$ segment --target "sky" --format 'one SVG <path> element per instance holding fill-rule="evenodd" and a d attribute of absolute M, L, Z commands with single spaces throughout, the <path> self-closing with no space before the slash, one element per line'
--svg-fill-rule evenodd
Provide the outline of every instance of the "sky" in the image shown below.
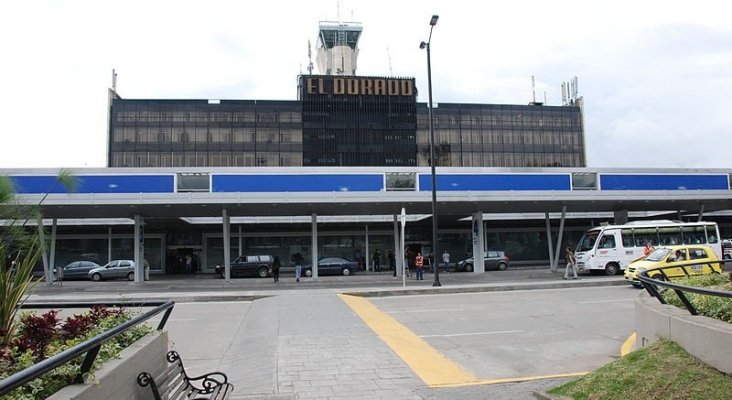
<path fill-rule="evenodd" d="M 421 102 L 427 102 L 427 60 L 418 43 L 428 40 L 431 15 L 440 15 L 431 40 L 433 103 L 528 104 L 533 97 L 554 106 L 562 104 L 561 84 L 578 77 L 578 93 L 585 103 L 585 136 L 588 167 L 667 168 L 732 168 L 732 69 L 732 1 L 620 0 L 609 2 L 556 0 L 552 1 L 449 1 L 419 0 L 320 1 L 166 0 L 85 1 L 1 0 L 0 9 L 0 168 L 52 168 L 105 167 L 107 150 L 107 88 L 111 87 L 113 68 L 117 74 L 117 91 L 123 98 L 296 100 L 296 76 L 307 71 L 309 40 L 315 46 L 319 21 L 355 21 L 363 24 L 357 75 L 415 77 Z M 532 75 L 536 83 L 532 94 Z"/>

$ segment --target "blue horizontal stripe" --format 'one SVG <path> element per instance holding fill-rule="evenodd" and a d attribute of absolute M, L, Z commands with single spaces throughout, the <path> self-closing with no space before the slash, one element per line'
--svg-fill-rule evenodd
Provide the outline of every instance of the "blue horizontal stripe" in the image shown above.
<path fill-rule="evenodd" d="M 526 191 L 559 190 L 570 190 L 570 178 L 569 174 L 466 174 L 444 175 L 436 174 L 436 181 L 437 190 L 444 191 L 500 191 L 521 190 Z M 420 191 L 432 191 L 431 175 L 427 174 L 419 174 L 419 185 Z"/>
<path fill-rule="evenodd" d="M 663 175 L 658 174 L 654 175 L 621 175 L 617 174 L 607 175 L 603 174 L 600 176 L 601 190 L 729 190 L 729 179 L 727 175 Z"/>
<path fill-rule="evenodd" d="M 80 175 L 75 177 L 77 186 L 70 193 L 65 186 L 57 180 L 57 176 L 11 176 L 16 192 L 20 194 L 42 194 L 77 193 L 81 194 L 102 193 L 174 193 L 174 175 L 96 175 L 90 176 Z"/>
<path fill-rule="evenodd" d="M 383 174 L 357 174 L 349 175 L 345 174 L 339 175 L 329 174 L 319 175 L 315 174 L 307 175 L 212 175 L 212 192 L 335 192 L 358 191 L 381 191 L 383 187 Z"/>

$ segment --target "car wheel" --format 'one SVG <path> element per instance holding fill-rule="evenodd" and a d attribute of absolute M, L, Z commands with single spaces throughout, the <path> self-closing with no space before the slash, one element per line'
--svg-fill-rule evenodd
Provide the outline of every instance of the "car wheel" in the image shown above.
<path fill-rule="evenodd" d="M 91 279 L 96 282 L 98 282 L 102 280 L 102 278 L 101 274 L 96 273 L 92 275 Z"/>
<path fill-rule="evenodd" d="M 351 270 L 348 268 L 344 268 L 342 271 L 343 276 L 349 276 L 351 274 Z"/>
<path fill-rule="evenodd" d="M 309 269 L 305 271 L 304 275 L 307 277 L 312 277 L 313 272 L 311 271 L 313 270 Z"/>
<path fill-rule="evenodd" d="M 130 272 L 127 276 L 127 279 L 130 281 L 134 281 L 135 277 L 135 276 L 134 272 Z"/>
<path fill-rule="evenodd" d="M 266 267 L 260 267 L 259 269 L 258 267 L 257 273 L 258 277 L 262 278 L 266 278 L 268 275 L 268 268 Z"/>
<path fill-rule="evenodd" d="M 618 264 L 612 263 L 611 263 L 606 266 L 605 271 L 606 275 L 611 276 L 613 275 L 617 275 L 620 271 Z"/>
<path fill-rule="evenodd" d="M 466 272 L 473 272 L 473 265 L 471 264 L 465 264 L 465 267 L 464 268 Z"/>
<path fill-rule="evenodd" d="M 499 263 L 497 267 L 497 268 L 499 271 L 503 271 L 507 269 L 507 264 L 505 263 Z"/>
<path fill-rule="evenodd" d="M 727 260 L 732 259 L 732 255 L 728 254 L 725 254 L 723 257 L 723 259 Z"/>

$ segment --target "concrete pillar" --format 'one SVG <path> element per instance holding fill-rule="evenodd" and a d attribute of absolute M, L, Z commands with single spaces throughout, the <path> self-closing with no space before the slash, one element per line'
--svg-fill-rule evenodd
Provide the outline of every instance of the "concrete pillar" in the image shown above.
<path fill-rule="evenodd" d="M 112 226 L 108 226 L 108 235 L 107 242 L 108 246 L 107 251 L 107 263 L 108 263 L 113 260 L 112 259 Z"/>
<path fill-rule="evenodd" d="M 628 211 L 626 210 L 618 210 L 614 211 L 614 224 L 619 225 L 626 224 L 628 221 Z"/>
<path fill-rule="evenodd" d="M 312 270 L 312 278 L 317 280 L 318 276 L 318 248 L 317 225 L 317 214 L 313 213 L 311 217 L 311 228 L 312 226 L 311 240 L 312 246 L 311 244 L 312 252 L 311 260 Z"/>
<path fill-rule="evenodd" d="M 552 271 L 556 271 L 558 266 L 559 259 L 561 255 L 562 243 L 564 227 L 566 212 L 566 206 L 563 205 L 560 220 L 560 226 L 557 239 L 556 250 L 554 258 L 554 262 L 552 265 Z"/>
<path fill-rule="evenodd" d="M 238 246 L 237 255 L 240 256 L 245 253 L 244 252 L 244 247 L 242 231 L 242 227 L 240 224 L 238 227 Z"/>
<path fill-rule="evenodd" d="M 703 220 L 703 216 L 705 207 L 705 205 L 703 204 L 700 205 L 700 210 L 698 216 L 698 222 L 701 222 Z"/>
<path fill-rule="evenodd" d="M 369 238 L 368 225 L 366 225 L 365 228 L 365 253 L 364 255 L 365 265 L 364 267 L 366 271 L 369 271 L 370 265 L 370 257 L 369 242 Z"/>
<path fill-rule="evenodd" d="M 40 242 L 40 247 L 45 279 L 48 286 L 53 285 L 53 273 L 52 269 L 49 264 L 47 248 L 46 247 L 45 235 L 42 217 L 39 216 L 37 219 L 37 226 Z"/>
<path fill-rule="evenodd" d="M 549 260 L 549 264 L 550 270 L 555 271 L 554 262 L 554 255 L 552 250 L 553 246 L 549 212 L 545 212 L 546 232 L 547 236 L 547 240 Z"/>
<path fill-rule="evenodd" d="M 404 261 L 403 258 L 403 254 L 400 258 L 401 251 L 400 250 L 400 242 L 398 216 L 394 214 L 393 219 L 394 246 L 394 253 L 396 260 L 395 269 L 396 267 L 396 275 L 401 277 L 402 269 L 402 265 Z"/>
<path fill-rule="evenodd" d="M 138 213 L 134 217 L 134 261 L 135 265 L 134 282 L 139 283 L 144 281 L 144 220 Z"/>
<path fill-rule="evenodd" d="M 49 263 L 52 269 L 56 267 L 55 254 L 56 248 L 57 226 L 57 220 L 55 217 L 52 221 L 52 226 L 50 242 L 49 259 Z M 57 273 L 59 284 L 61 284 L 63 280 L 63 266 L 58 266 Z"/>
<path fill-rule="evenodd" d="M 226 209 L 222 209 L 222 214 L 223 242 L 224 254 L 224 274 L 225 282 L 229 283 L 231 278 L 231 274 L 230 245 L 230 217 Z"/>
<path fill-rule="evenodd" d="M 484 236 L 483 213 L 481 212 L 472 213 L 472 231 L 473 253 L 473 269 L 474 273 L 485 273 L 484 256 L 485 251 L 484 246 L 485 240 Z"/>

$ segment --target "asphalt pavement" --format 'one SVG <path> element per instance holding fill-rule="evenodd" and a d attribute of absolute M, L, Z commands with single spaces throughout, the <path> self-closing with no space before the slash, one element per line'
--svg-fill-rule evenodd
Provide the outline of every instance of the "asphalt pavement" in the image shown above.
<path fill-rule="evenodd" d="M 137 283 L 120 280 L 100 282 L 72 281 L 48 285 L 42 282 L 36 285 L 27 304 L 56 304 L 60 307 L 67 302 L 110 302 L 173 299 L 177 305 L 166 327 L 171 338 L 171 348 L 178 350 L 193 374 L 217 370 L 227 373 L 235 386 L 235 399 L 533 399 L 535 392 L 540 392 L 572 378 L 572 374 L 552 374 L 514 379 L 486 381 L 474 378 L 463 367 L 452 362 L 397 318 L 379 309 L 374 297 L 418 295 L 426 296 L 523 290 L 578 288 L 625 285 L 622 277 L 581 274 L 579 280 L 563 280 L 561 272 L 553 273 L 546 268 L 519 268 L 482 273 L 439 273 L 440 287 L 434 286 L 433 274 L 427 273 L 423 281 L 392 276 L 392 272 L 360 273 L 349 276 L 323 276 L 316 279 L 283 276 L 277 284 L 272 279 L 240 278 L 228 281 L 206 274 L 160 276 L 152 275 L 150 281 Z"/>

